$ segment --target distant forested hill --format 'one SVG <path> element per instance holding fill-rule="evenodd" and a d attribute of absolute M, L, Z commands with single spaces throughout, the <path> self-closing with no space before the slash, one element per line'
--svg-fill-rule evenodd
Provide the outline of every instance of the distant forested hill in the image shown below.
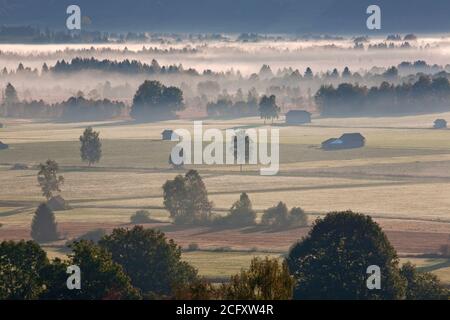
<path fill-rule="evenodd" d="M 92 21 L 90 28 L 106 31 L 136 31 L 213 32 L 312 33 L 355 33 L 368 32 L 365 28 L 365 10 L 369 4 L 379 4 L 382 8 L 383 32 L 450 32 L 450 1 L 446 0 L 244 0 L 70 0 L 0 0 L 0 24 L 28 25 L 28 24 L 54 28 L 64 28 L 66 16 L 65 9 L 69 4 L 77 4 L 81 6 L 83 15 L 88 16 Z"/>

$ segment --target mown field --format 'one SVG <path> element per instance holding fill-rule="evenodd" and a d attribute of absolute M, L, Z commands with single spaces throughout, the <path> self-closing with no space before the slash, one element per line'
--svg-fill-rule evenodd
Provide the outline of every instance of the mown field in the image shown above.
<path fill-rule="evenodd" d="M 280 130 L 280 170 L 277 176 L 259 176 L 259 166 L 245 166 L 242 173 L 237 165 L 210 166 L 204 165 L 186 167 L 198 169 L 204 180 L 217 214 L 224 214 L 243 191 L 248 192 L 258 213 L 280 201 L 286 202 L 289 207 L 300 206 L 310 213 L 310 224 L 317 217 L 332 211 L 349 209 L 372 215 L 382 226 L 401 255 L 437 253 L 441 245 L 450 244 L 450 130 L 436 130 L 430 129 L 435 118 L 450 118 L 449 114 L 388 118 L 314 119 L 312 124 L 304 126 L 284 126 L 281 119 L 272 127 Z M 53 158 L 60 164 L 65 180 L 62 195 L 70 204 L 72 209 L 55 213 L 64 240 L 47 246 L 51 254 L 63 254 L 66 241 L 90 230 L 99 228 L 130 227 L 129 218 L 138 209 L 148 209 L 154 218 L 163 222 L 150 227 L 160 228 L 182 245 L 198 243 L 202 251 L 183 253 L 184 258 L 199 268 L 201 273 L 211 278 L 227 276 L 246 266 L 253 256 L 270 254 L 279 256 L 286 252 L 291 244 L 307 233 L 307 228 L 273 231 L 258 228 L 246 229 L 216 230 L 201 228 L 180 228 L 171 226 L 168 214 L 163 207 L 161 187 L 166 180 L 184 172 L 171 169 L 167 162 L 173 142 L 160 141 L 161 130 L 184 128 L 192 131 L 192 121 L 182 120 L 141 124 L 124 121 L 88 123 L 55 123 L 43 121 L 0 119 L 4 126 L 0 131 L 0 141 L 10 145 L 9 149 L 0 151 L 0 239 L 14 239 L 29 238 L 32 215 L 37 205 L 44 200 L 36 181 L 37 164 Z M 78 138 L 89 124 L 100 132 L 103 144 L 103 156 L 101 162 L 90 168 L 80 160 Z M 366 138 L 367 144 L 365 148 L 330 152 L 320 150 L 320 143 L 328 138 L 337 137 L 346 132 L 361 132 Z M 264 128 L 262 121 L 256 118 L 233 120 L 206 120 L 203 128 Z M 435 273 L 450 283 L 450 270 L 445 261 L 432 260 L 428 265 L 436 267 Z M 25 163 L 30 168 L 23 170 L 10 170 L 15 163 Z M 218 248 L 226 248 L 225 252 L 213 251 Z"/>

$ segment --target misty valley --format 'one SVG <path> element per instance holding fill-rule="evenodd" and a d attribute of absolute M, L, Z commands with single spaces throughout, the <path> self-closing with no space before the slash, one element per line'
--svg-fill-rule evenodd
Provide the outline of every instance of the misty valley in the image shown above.
<path fill-rule="evenodd" d="M 165 300 L 158 307 L 168 314 L 204 318 L 253 314 L 279 317 L 287 305 L 277 305 L 274 300 L 449 300 L 450 293 L 450 36 L 444 27 L 432 29 L 425 18 L 410 28 L 396 26 L 391 9 L 398 6 L 384 0 L 367 12 L 367 3 L 351 6 L 348 1 L 319 0 L 323 6 L 307 4 L 309 15 L 300 14 L 297 0 L 254 5 L 253 0 L 236 3 L 236 14 L 227 17 L 229 28 L 214 12 L 229 14 L 229 6 L 212 1 L 197 11 L 198 2 L 131 1 L 127 10 L 120 1 L 108 7 L 109 20 L 97 14 L 100 3 L 82 1 L 66 13 L 67 2 L 50 3 L 40 0 L 41 10 L 31 1 L 4 2 L 0 4 L 0 101 L 0 300 Z M 345 6 L 356 12 L 361 28 L 352 26 L 339 6 Z M 38 18 L 16 10 L 26 5 L 41 13 Z M 179 12 L 189 12 L 193 30 L 187 27 Z M 70 29 L 63 24 L 65 17 L 78 14 Z M 413 5 L 403 13 L 418 16 Z M 429 9 L 438 17 L 441 10 L 431 4 Z M 155 8 L 168 19 L 161 21 L 154 13 Z M 258 304 L 258 300 L 270 300 L 275 303 Z M 118 8 L 128 17 L 118 18 Z M 324 21 L 323 30 L 313 22 Z M 429 15 L 422 5 L 420 15 Z M 149 12 L 146 21 L 139 12 Z M 59 20 L 49 15 L 61 12 Z M 369 16 L 372 27 L 364 25 Z"/>

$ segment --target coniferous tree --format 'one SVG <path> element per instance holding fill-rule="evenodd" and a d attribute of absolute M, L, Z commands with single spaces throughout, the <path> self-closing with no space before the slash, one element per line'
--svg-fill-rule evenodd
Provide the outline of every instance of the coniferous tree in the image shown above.
<path fill-rule="evenodd" d="M 41 204 L 37 209 L 33 217 L 31 227 L 31 236 L 35 241 L 40 242 L 45 242 L 54 241 L 59 239 L 59 234 L 57 230 L 57 225 L 53 211 L 45 204 Z"/>

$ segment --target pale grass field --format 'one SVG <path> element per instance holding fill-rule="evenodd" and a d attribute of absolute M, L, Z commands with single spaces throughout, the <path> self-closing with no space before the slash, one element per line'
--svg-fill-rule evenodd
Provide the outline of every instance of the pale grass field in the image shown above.
<path fill-rule="evenodd" d="M 310 126 L 283 126 L 283 119 L 275 121 L 273 128 L 280 129 L 280 174 L 272 177 L 259 176 L 259 166 L 244 166 L 244 172 L 239 172 L 239 166 L 186 166 L 200 171 L 216 210 L 224 213 L 238 199 L 241 192 L 247 191 L 259 216 L 263 210 L 283 200 L 289 207 L 298 206 L 315 215 L 322 215 L 330 211 L 351 210 L 372 215 L 391 230 L 406 230 L 447 233 L 450 220 L 450 130 L 431 130 L 432 122 L 438 118 L 450 119 L 450 113 L 404 117 L 377 118 L 314 119 Z M 163 209 L 162 185 L 167 180 L 185 172 L 171 170 L 167 162 L 173 143 L 160 141 L 160 133 L 165 129 L 183 128 L 192 131 L 194 122 L 183 119 L 163 122 L 138 124 L 129 122 L 53 123 L 22 120 L 0 119 L 6 126 L 0 130 L 0 141 L 10 144 L 10 149 L 0 151 L 0 221 L 3 225 L 0 231 L 18 228 L 29 230 L 33 211 L 43 199 L 36 180 L 36 165 L 50 158 L 59 162 L 66 181 L 61 192 L 73 209 L 55 213 L 58 223 L 66 225 L 83 223 L 100 228 L 104 225 L 127 225 L 132 214 L 139 209 L 148 209 L 154 219 L 169 222 L 168 213 Z M 210 277 L 228 276 L 247 266 L 252 257 L 266 255 L 258 252 L 199 252 L 183 252 L 183 258 L 199 268 L 201 274 Z M 100 163 L 89 169 L 80 159 L 78 138 L 89 124 L 99 131 L 103 144 L 103 157 Z M 328 138 L 337 137 L 347 132 L 360 132 L 367 138 L 367 147 L 360 149 L 327 152 L 320 150 L 320 143 Z M 204 120 L 204 128 L 271 128 L 256 117 L 234 120 Z M 432 271 L 450 283 L 450 267 Z M 32 167 L 28 170 L 13 171 L 8 169 L 15 163 L 24 163 Z M 426 267 L 439 262 L 412 258 L 414 263 Z M 58 250 L 53 250 L 50 245 L 48 249 L 51 255 L 62 255 Z"/>
<path fill-rule="evenodd" d="M 201 276 L 222 281 L 228 279 L 229 277 L 238 273 L 243 269 L 247 269 L 252 259 L 256 257 L 264 259 L 266 257 L 273 258 L 277 258 L 282 261 L 284 256 L 276 253 L 262 252 L 247 252 L 231 251 L 225 252 L 203 251 L 188 251 L 182 253 L 182 259 L 195 267 Z M 420 268 L 427 267 L 432 267 L 446 262 L 446 259 L 414 258 L 400 258 L 400 264 L 410 262 Z M 44 246 L 49 259 L 59 258 L 64 259 L 68 253 L 68 250 L 52 246 Z M 439 268 L 431 272 L 440 278 L 443 283 L 450 284 L 450 268 Z"/>
<path fill-rule="evenodd" d="M 274 205 L 279 201 L 285 202 L 289 207 L 300 206 L 307 211 L 324 213 L 332 211 L 351 210 L 383 217 L 410 218 L 422 218 L 445 221 L 450 221 L 450 183 L 413 184 L 392 186 L 387 185 L 380 187 L 364 187 L 328 189 L 293 191 L 286 191 L 262 193 L 249 192 L 249 195 L 257 209 L 264 209 Z M 225 207 L 238 197 L 235 195 L 214 195 L 210 197 L 218 207 Z"/>
<path fill-rule="evenodd" d="M 274 258 L 280 258 L 279 254 L 252 252 L 218 252 L 196 251 L 191 252 L 182 252 L 182 259 L 192 264 L 196 268 L 198 269 L 200 275 L 211 278 L 230 277 L 230 276 L 238 273 L 242 269 L 248 268 L 251 260 L 256 257 L 263 258 L 267 257 Z"/>

